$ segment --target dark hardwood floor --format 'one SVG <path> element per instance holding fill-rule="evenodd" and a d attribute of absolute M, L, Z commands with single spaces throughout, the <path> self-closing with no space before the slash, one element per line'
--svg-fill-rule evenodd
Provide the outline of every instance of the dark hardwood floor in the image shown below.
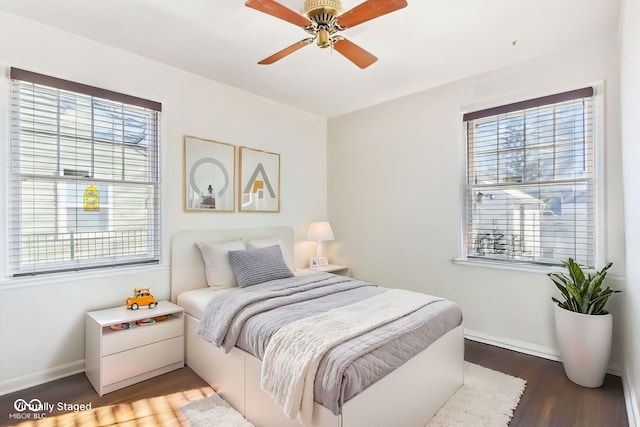
<path fill-rule="evenodd" d="M 628 427 L 621 377 L 607 375 L 603 387 L 592 389 L 579 386 L 573 383 L 566 377 L 561 363 L 524 354 L 473 341 L 465 340 L 465 360 L 495 370 L 527 380 L 527 385 L 509 426 L 517 427 Z"/>
<path fill-rule="evenodd" d="M 186 425 L 179 408 L 185 403 L 210 394 L 213 390 L 187 367 L 99 397 L 83 373 L 0 397 L 0 426 L 121 426 L 175 426 Z M 467 340 L 465 344 L 465 359 L 479 365 L 525 379 L 527 386 L 510 425 L 514 427 L 624 427 L 628 426 L 621 381 L 619 377 L 608 375 L 603 386 L 596 389 L 588 389 L 575 385 L 565 377 L 561 363 L 547 360 Z M 15 419 L 14 403 L 18 399 L 29 401 L 33 399 L 53 404 L 54 411 L 41 420 Z M 73 407 L 61 408 L 57 403 L 72 405 L 91 405 L 91 411 L 73 411 Z"/>

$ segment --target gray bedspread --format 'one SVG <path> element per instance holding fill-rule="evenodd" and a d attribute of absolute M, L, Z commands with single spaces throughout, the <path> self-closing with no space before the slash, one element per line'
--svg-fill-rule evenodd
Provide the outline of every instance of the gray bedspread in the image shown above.
<path fill-rule="evenodd" d="M 227 351 L 236 345 L 261 360 L 271 336 L 284 325 L 300 319 L 369 298 L 387 290 L 368 282 L 331 274 L 318 272 L 311 274 L 268 282 L 224 293 L 210 302 L 204 311 L 196 332 L 200 336 Z M 406 316 L 337 346 L 328 352 L 321 361 L 315 381 L 315 400 L 330 409 L 334 414 L 338 414 L 343 403 L 404 363 L 447 332 L 461 324 L 462 316 L 459 307 L 450 300 L 438 300 Z"/>

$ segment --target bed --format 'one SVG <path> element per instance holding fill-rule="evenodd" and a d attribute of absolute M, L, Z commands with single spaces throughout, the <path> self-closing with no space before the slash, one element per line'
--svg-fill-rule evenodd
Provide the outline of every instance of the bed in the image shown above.
<path fill-rule="evenodd" d="M 261 360 L 241 347 L 233 346 L 228 353 L 204 339 L 196 333 L 209 295 L 219 293 L 207 284 L 207 274 L 203 256 L 197 242 L 227 242 L 243 239 L 262 241 L 266 239 L 278 239 L 281 243 L 280 248 L 289 268 L 293 265 L 293 230 L 289 227 L 266 227 L 260 228 L 182 231 L 175 234 L 171 244 L 171 299 L 186 308 L 185 363 L 207 382 L 227 401 L 257 427 L 299 427 L 303 425 L 299 420 L 287 418 L 281 407 L 261 388 L 261 373 L 263 369 Z M 341 404 L 338 412 L 314 401 L 311 422 L 312 427 L 344 427 L 400 425 L 404 427 L 423 426 L 463 382 L 463 327 L 461 322 L 398 367 Z M 309 280 L 339 282 L 329 276 L 319 276 L 311 278 L 294 278 L 302 284 Z"/>

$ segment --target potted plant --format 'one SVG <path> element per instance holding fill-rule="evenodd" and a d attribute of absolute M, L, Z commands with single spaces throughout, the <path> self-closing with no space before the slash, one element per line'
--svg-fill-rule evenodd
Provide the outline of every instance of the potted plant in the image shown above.
<path fill-rule="evenodd" d="M 568 271 L 568 276 L 564 273 L 552 273 L 548 275 L 562 294 L 563 300 L 552 297 L 554 304 L 555 327 L 562 360 L 567 377 L 575 383 L 585 387 L 600 387 L 603 383 L 609 361 L 613 330 L 612 315 L 606 311 L 605 307 L 610 296 L 621 291 L 601 287 L 612 262 L 593 274 L 585 274 L 580 265 L 570 258 L 562 264 Z"/>

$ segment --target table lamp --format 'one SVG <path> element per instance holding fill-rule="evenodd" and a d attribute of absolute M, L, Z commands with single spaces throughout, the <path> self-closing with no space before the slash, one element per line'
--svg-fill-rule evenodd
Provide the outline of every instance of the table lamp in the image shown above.
<path fill-rule="evenodd" d="M 307 240 L 317 241 L 318 243 L 317 252 L 316 256 L 318 259 L 324 257 L 324 241 L 331 241 L 335 239 L 330 223 L 327 221 L 320 221 L 318 222 L 310 222 L 307 235 Z"/>

